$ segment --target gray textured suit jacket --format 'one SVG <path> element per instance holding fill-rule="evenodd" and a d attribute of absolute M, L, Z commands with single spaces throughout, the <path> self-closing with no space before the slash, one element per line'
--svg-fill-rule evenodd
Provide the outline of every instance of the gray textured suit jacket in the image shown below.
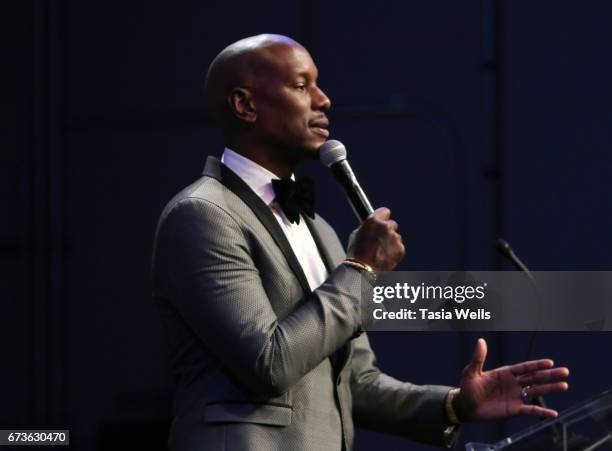
<path fill-rule="evenodd" d="M 169 343 L 177 390 L 169 442 L 170 448 L 177 451 L 214 450 L 348 450 L 352 449 L 354 425 L 403 435 L 434 444 L 445 445 L 443 399 L 449 387 L 414 385 L 397 381 L 379 371 L 365 332 L 361 334 L 363 317 L 370 317 L 360 302 L 361 287 L 368 282 L 359 271 L 341 264 L 345 253 L 333 229 L 320 216 L 307 222 L 330 274 L 324 285 L 311 292 L 299 262 L 271 211 L 241 179 L 216 159 L 209 157 L 203 177 L 174 197 L 163 211 L 157 229 L 153 260 L 153 295 L 160 308 Z"/>

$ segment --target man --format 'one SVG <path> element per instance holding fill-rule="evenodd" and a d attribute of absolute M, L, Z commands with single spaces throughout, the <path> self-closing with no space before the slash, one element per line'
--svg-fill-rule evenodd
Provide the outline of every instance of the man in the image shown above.
<path fill-rule="evenodd" d="M 177 389 L 169 443 L 172 450 L 351 450 L 354 425 L 401 435 L 432 444 L 450 445 L 459 421 L 490 420 L 522 413 L 554 417 L 557 412 L 523 402 L 527 399 L 566 388 L 567 368 L 553 368 L 551 360 L 539 360 L 483 372 L 487 344 L 479 339 L 472 362 L 464 370 L 460 388 L 404 384 L 380 372 L 364 330 L 368 304 L 360 302 L 361 286 L 368 286 L 377 272 L 392 270 L 405 254 L 404 245 L 388 209 L 379 208 L 351 235 L 346 254 L 332 228 L 311 210 L 307 188 L 290 180 L 297 164 L 317 157 L 317 151 L 329 136 L 326 112 L 332 103 L 317 85 L 317 70 L 309 53 L 295 41 L 280 35 L 261 35 L 241 40 L 224 49 L 210 65 L 206 86 L 209 105 L 223 129 L 226 146 L 221 162 L 209 156 L 203 177 L 177 195 L 164 209 L 157 230 L 154 257 L 154 297 L 159 304 L 168 335 Z"/>

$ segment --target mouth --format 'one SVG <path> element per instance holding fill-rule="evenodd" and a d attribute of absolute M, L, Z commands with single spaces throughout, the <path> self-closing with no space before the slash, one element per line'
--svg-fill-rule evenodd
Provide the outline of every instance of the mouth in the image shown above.
<path fill-rule="evenodd" d="M 309 124 L 309 126 L 313 132 L 325 138 L 329 137 L 329 120 L 326 118 L 322 118 L 311 121 Z"/>

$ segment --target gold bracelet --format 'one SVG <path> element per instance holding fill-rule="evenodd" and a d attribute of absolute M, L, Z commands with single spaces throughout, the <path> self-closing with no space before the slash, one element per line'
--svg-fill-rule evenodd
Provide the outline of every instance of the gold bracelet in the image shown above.
<path fill-rule="evenodd" d="M 372 267 L 358 260 L 351 258 L 346 258 L 342 263 L 346 265 L 362 271 L 366 273 L 369 280 L 373 285 L 376 281 L 377 274 L 372 268 Z"/>
<path fill-rule="evenodd" d="M 454 408 L 452 402 L 456 395 L 460 392 L 460 388 L 452 388 L 447 394 L 445 402 L 445 406 L 446 414 L 448 419 L 451 424 L 456 425 L 460 424 L 460 421 L 457 416 Z"/>
<path fill-rule="evenodd" d="M 362 269 L 371 273 L 375 273 L 374 272 L 373 268 L 369 265 L 358 260 L 353 258 L 347 258 L 343 261 L 346 263 L 353 263 L 358 266 Z"/>

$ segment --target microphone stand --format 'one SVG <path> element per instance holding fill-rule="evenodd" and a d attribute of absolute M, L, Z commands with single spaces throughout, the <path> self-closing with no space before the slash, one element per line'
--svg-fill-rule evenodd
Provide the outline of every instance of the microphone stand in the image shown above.
<path fill-rule="evenodd" d="M 501 238 L 499 238 L 496 243 L 496 247 L 500 254 L 513 264 L 518 271 L 524 274 L 529 281 L 538 302 L 537 324 L 538 328 L 541 318 L 542 302 L 538 286 L 532 274 L 526 266 L 514 252 L 507 241 Z M 562 435 L 557 425 L 553 425 L 551 428 L 552 439 L 554 444 L 559 444 L 562 440 Z M 529 342 L 526 359 L 524 360 L 529 360 L 533 350 L 533 346 L 537 332 L 537 328 L 532 333 Z M 533 399 L 533 403 L 544 408 L 548 408 L 543 396 L 538 396 Z"/>

